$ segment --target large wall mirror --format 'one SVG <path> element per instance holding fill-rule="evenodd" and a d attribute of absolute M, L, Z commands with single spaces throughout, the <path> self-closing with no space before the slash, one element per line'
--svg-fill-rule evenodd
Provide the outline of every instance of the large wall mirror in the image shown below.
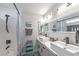
<path fill-rule="evenodd" d="M 40 28 L 40 34 L 41 34 L 45 35 L 48 30 L 49 30 L 48 25 L 48 23 L 41 25 Z"/>
<path fill-rule="evenodd" d="M 75 32 L 78 30 L 79 30 L 79 17 L 73 17 L 75 18 L 68 19 L 64 19 L 60 21 L 53 21 L 47 24 L 50 25 L 48 27 L 50 31 L 55 31 L 53 32 L 62 31 Z"/>

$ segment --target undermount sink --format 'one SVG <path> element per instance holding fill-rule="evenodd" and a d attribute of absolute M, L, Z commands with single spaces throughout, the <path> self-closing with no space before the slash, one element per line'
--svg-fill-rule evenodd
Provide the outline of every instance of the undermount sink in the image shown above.
<path fill-rule="evenodd" d="M 45 42 L 45 37 L 39 37 L 39 39 L 41 42 Z"/>
<path fill-rule="evenodd" d="M 67 44 L 61 41 L 54 41 L 56 42 L 52 42 L 51 45 L 53 44 L 61 48 L 66 50 L 67 51 L 72 52 L 70 53 L 75 53 L 79 52 L 79 47 L 71 44 L 69 44 L 65 45 Z"/>
<path fill-rule="evenodd" d="M 40 39 L 39 40 L 44 43 L 49 40 L 48 39 L 47 37 L 42 36 L 38 38 Z"/>

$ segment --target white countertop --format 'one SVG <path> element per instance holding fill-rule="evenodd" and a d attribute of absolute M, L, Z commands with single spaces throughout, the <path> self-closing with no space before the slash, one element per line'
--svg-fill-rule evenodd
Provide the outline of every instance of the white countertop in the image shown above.
<path fill-rule="evenodd" d="M 42 44 L 47 47 L 47 48 L 52 54 L 54 52 L 57 56 L 58 54 L 52 49 L 51 48 L 51 44 L 50 46 L 51 41 L 49 41 L 49 40 L 45 42 L 41 42 L 39 39 L 39 37 L 37 37 L 37 40 Z M 42 36 L 42 37 L 46 38 L 43 36 Z M 48 39 L 48 38 L 47 37 L 47 39 Z"/>

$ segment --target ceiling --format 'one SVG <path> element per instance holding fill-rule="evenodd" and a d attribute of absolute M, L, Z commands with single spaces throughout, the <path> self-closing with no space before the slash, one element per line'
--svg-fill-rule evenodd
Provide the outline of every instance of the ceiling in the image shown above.
<path fill-rule="evenodd" d="M 46 14 L 46 13 L 49 9 L 57 7 L 55 6 L 60 4 L 56 3 L 15 3 L 18 9 L 21 13 L 22 15 L 22 19 L 25 20 L 30 21 L 31 20 L 38 20 L 41 16 L 42 18 L 42 15 Z M 3 9 L 4 11 L 10 9 L 17 11 L 16 10 L 13 4 L 14 3 L 0 3 L 0 11 L 1 13 Z M 28 19 L 29 19 L 30 20 L 28 20 Z"/>
<path fill-rule="evenodd" d="M 21 4 L 16 4 L 19 10 L 20 10 L 25 13 L 28 13 L 41 15 L 45 14 L 48 10 L 49 9 L 53 6 L 54 6 L 55 3 L 19 3 Z"/>
<path fill-rule="evenodd" d="M 4 10 L 9 9 L 15 9 L 12 3 L 0 3 L 0 10 L 3 9 L 3 10 L 6 9 Z"/>
<path fill-rule="evenodd" d="M 30 13 L 31 14 L 44 15 L 50 8 L 56 4 L 57 3 L 16 3 L 16 5 L 20 11 L 22 11 L 24 13 L 28 13 L 29 14 Z M 6 9 L 4 10 L 9 9 L 15 9 L 12 3 L 0 3 L 0 11 L 2 9 Z"/>

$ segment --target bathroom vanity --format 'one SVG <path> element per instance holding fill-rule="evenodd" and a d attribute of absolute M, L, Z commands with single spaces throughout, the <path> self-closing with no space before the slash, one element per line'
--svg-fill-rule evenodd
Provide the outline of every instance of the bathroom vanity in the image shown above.
<path fill-rule="evenodd" d="M 79 56 L 79 46 L 77 46 L 70 44 L 64 45 L 67 43 L 60 41 L 55 41 L 53 42 L 45 39 L 49 39 L 46 37 L 46 38 L 43 36 L 39 36 L 37 39 L 38 48 L 38 52 L 39 52 L 41 56 Z M 41 38 L 40 39 L 40 37 L 41 37 Z"/>
<path fill-rule="evenodd" d="M 53 50 L 52 53 L 50 47 L 49 49 L 50 44 L 49 42 L 46 46 L 44 41 L 43 43 L 41 40 L 37 39 L 38 47 L 38 51 L 41 57 L 42 56 L 56 56 L 56 55 Z"/>

